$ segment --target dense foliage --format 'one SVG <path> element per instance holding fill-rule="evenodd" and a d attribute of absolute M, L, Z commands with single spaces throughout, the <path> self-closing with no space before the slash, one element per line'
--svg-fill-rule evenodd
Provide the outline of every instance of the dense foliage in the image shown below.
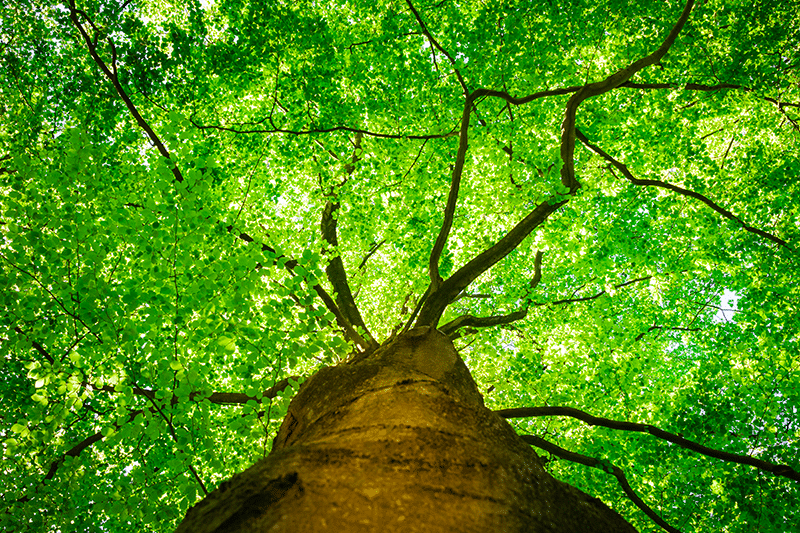
<path fill-rule="evenodd" d="M 454 299 L 439 322 L 454 338 L 491 407 L 571 406 L 601 417 L 653 425 L 711 448 L 800 469 L 800 340 L 800 152 L 800 4 L 795 0 L 700 0 L 664 57 L 578 106 L 571 155 L 565 119 L 580 87 L 603 80 L 661 47 L 685 6 L 673 0 L 463 0 L 85 1 L 14 0 L 0 3 L 0 359 L 3 527 L 17 531 L 169 531 L 203 493 L 267 453 L 297 381 L 405 328 L 435 275 L 428 265 L 455 182 L 460 185 L 450 230 L 437 265 L 444 280 L 495 243 L 539 205 L 554 212 Z M 541 451 L 552 474 L 608 502 L 642 531 L 659 531 L 604 470 L 621 467 L 637 494 L 671 525 L 684 531 L 785 532 L 797 526 L 798 481 L 749 466 L 707 457 L 645 434 L 589 426 L 572 417 L 515 418 L 517 429 L 602 462 L 593 470 Z M 338 256 L 368 332 L 347 316 L 342 284 L 328 279 Z M 574 166 L 574 183 L 565 178 L 564 161 Z"/>

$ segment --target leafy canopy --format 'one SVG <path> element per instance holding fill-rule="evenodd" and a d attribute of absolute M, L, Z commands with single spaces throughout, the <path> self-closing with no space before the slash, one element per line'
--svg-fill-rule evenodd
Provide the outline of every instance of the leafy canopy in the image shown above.
<path fill-rule="evenodd" d="M 702 1 L 658 58 L 685 5 L 675 1 L 627 0 L 554 2 L 350 0 L 55 2 L 22 0 L 0 4 L 0 359 L 3 525 L 19 531 L 168 531 L 204 493 L 266 453 L 294 389 L 317 368 L 363 352 L 414 323 L 438 325 L 453 337 L 491 407 L 571 406 L 605 418 L 651 424 L 704 446 L 798 469 L 800 284 L 799 29 L 797 0 Z M 708 458 L 647 435 L 589 426 L 574 418 L 545 416 L 515 420 L 518 430 L 595 460 L 593 470 L 542 451 L 553 474 L 605 500 L 643 531 L 659 530 L 606 473 L 620 467 L 638 495 L 673 527 L 687 531 L 786 532 L 800 504 L 797 482 L 745 465 Z M 655 60 L 591 95 L 589 91 L 648 56 Z M 502 252 L 494 246 L 531 216 L 530 227 Z"/>

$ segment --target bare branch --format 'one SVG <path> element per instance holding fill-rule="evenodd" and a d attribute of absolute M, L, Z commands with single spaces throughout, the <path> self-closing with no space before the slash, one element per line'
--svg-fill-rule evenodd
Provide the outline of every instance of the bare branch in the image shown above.
<path fill-rule="evenodd" d="M 645 331 L 639 334 L 634 340 L 638 342 L 643 339 L 646 334 L 655 331 L 680 331 L 693 332 L 700 331 L 702 328 L 676 327 L 670 327 L 666 326 L 652 325 Z"/>
<path fill-rule="evenodd" d="M 43 479 L 45 481 L 53 478 L 58 468 L 66 457 L 76 457 L 86 449 L 95 443 L 105 438 L 101 432 L 97 432 L 79 443 L 63 454 L 64 455 L 52 463 L 47 473 Z M 132 410 L 129 415 L 127 422 L 133 421 L 137 415 L 144 411 L 140 409 L 138 410 Z M 114 423 L 114 427 L 118 430 L 121 426 L 118 424 Z"/>
<path fill-rule="evenodd" d="M 435 327 L 445 308 L 468 284 L 502 258 L 523 240 L 516 241 L 511 248 L 504 247 L 514 239 L 507 239 L 511 232 L 494 246 L 468 263 L 443 283 L 438 270 L 438 262 L 450 231 L 466 152 L 470 110 L 475 99 L 485 96 L 493 96 L 503 98 L 512 103 L 507 93 L 485 89 L 479 89 L 467 96 L 461 123 L 460 142 L 443 223 L 430 257 L 429 270 L 431 281 L 431 296 L 421 310 L 417 325 Z M 605 80 L 583 86 L 568 101 L 562 126 L 561 158 L 563 162 L 560 181 L 573 194 L 580 186 L 576 179 L 574 170 L 575 126 L 577 108 L 585 99 L 603 94 L 626 82 L 641 69 L 656 63 L 666 54 L 690 15 L 695 0 L 687 0 L 683 13 L 662 44 L 656 51 L 609 76 Z M 552 212 L 566 202 L 541 203 L 526 220 L 533 216 L 538 219 L 522 237 L 526 236 Z M 522 222 L 511 231 L 516 233 Z"/>
<path fill-rule="evenodd" d="M 82 15 L 93 27 L 90 17 L 83 12 L 76 9 L 74 0 L 70 0 L 70 18 L 81 33 L 92 57 L 105 75 L 113 84 L 118 94 L 134 117 L 137 123 L 147 134 L 159 151 L 161 155 L 167 159 L 172 160 L 168 151 L 154 131 L 143 118 L 119 82 L 116 72 L 112 72 L 98 54 L 95 43 L 90 37 L 80 22 L 78 14 Z M 344 316 L 336 306 L 333 300 L 321 286 L 317 285 L 313 287 L 330 311 L 336 316 L 337 322 L 344 329 L 348 336 L 352 340 L 365 351 L 370 345 L 359 335 L 347 321 Z M 173 165 L 172 171 L 177 181 L 182 182 L 183 178 L 177 166 Z M 239 238 L 247 242 L 252 242 L 255 240 L 246 233 L 240 233 Z M 297 265 L 296 261 L 287 261 L 284 266 L 291 271 Z M 261 250 L 276 253 L 273 249 L 264 243 Z M 229 232 L 233 232 L 233 226 L 227 226 Z"/>
<path fill-rule="evenodd" d="M 441 331 L 449 336 L 453 339 L 458 337 L 453 335 L 459 328 L 472 327 L 482 328 L 508 324 L 522 319 L 526 317 L 528 312 L 528 306 L 524 308 L 505 315 L 498 315 L 486 317 L 476 317 L 472 315 L 463 315 L 438 328 Z"/>
<path fill-rule="evenodd" d="M 555 197 L 541 203 L 494 245 L 471 260 L 443 282 L 436 292 L 432 290 L 420 313 L 415 325 L 436 327 L 441 316 L 445 309 L 470 283 L 513 250 L 537 227 L 541 224 L 554 212 L 569 201 Z"/>
<path fill-rule="evenodd" d="M 433 293 L 437 290 L 442 281 L 439 271 L 439 261 L 451 229 L 458 198 L 460 183 L 463 171 L 468 144 L 469 119 L 474 99 L 472 95 L 467 97 L 462 115 L 459 144 L 451 179 L 451 184 L 445 209 L 442 226 L 432 249 L 429 261 L 429 274 Z"/>
<path fill-rule="evenodd" d="M 200 130 L 211 129 L 237 134 L 283 134 L 299 136 L 339 132 L 345 132 L 364 135 L 365 136 L 383 139 L 412 140 L 428 140 L 449 138 L 457 135 L 457 131 L 452 131 L 440 134 L 392 134 L 373 131 L 345 126 L 337 126 L 329 128 L 321 128 L 306 130 L 293 130 L 281 128 L 268 128 L 240 130 L 229 127 L 214 125 L 202 125 L 191 119 L 188 121 Z"/>
<path fill-rule="evenodd" d="M 553 302 L 533 303 L 534 306 L 558 305 L 574 303 L 594 300 L 608 293 L 605 289 L 591 296 L 564 299 Z M 652 279 L 654 276 L 650 275 L 634 279 L 614 286 L 615 290 L 621 288 L 640 282 Z M 581 289 L 577 288 L 575 292 Z"/>
<path fill-rule="evenodd" d="M 644 186 L 654 186 L 670 190 L 679 194 L 699 200 L 726 218 L 737 222 L 747 231 L 755 234 L 772 241 L 787 248 L 791 249 L 788 243 L 772 234 L 754 227 L 748 225 L 741 219 L 729 211 L 723 208 L 707 197 L 699 193 L 660 180 L 640 179 L 635 178 L 627 167 L 627 166 L 617 160 L 594 144 L 589 141 L 580 131 L 576 129 L 576 136 L 584 145 L 607 161 L 621 172 L 626 179 L 635 185 Z"/>
<path fill-rule="evenodd" d="M 410 0 L 405 0 L 421 28 L 423 33 L 428 39 L 430 44 L 441 52 L 449 61 L 455 73 L 464 93 L 465 97 L 469 98 L 469 91 L 465 82 L 453 58 L 438 42 L 431 34 Z"/>
<path fill-rule="evenodd" d="M 679 530 L 671 526 L 653 511 L 633 490 L 627 480 L 623 471 L 619 468 L 606 461 L 602 461 L 577 453 L 569 451 L 545 440 L 539 437 L 531 435 L 521 435 L 521 438 L 527 443 L 547 451 L 556 456 L 569 461 L 600 469 L 615 476 L 623 490 L 630 500 L 650 518 L 665 530 L 671 533 L 681 533 Z"/>
<path fill-rule="evenodd" d="M 505 92 L 486 89 L 479 89 L 467 96 L 462 115 L 459 137 L 459 144 L 451 178 L 451 184 L 445 209 L 442 226 L 432 249 L 429 261 L 429 276 L 431 280 L 431 293 L 435 292 L 438 288 L 442 281 L 439 271 L 439 261 L 450 232 L 452 225 L 459 193 L 460 184 L 465 163 L 465 158 L 468 147 L 468 136 L 471 111 L 477 99 L 489 96 L 500 98 L 515 105 L 520 105 L 546 95 L 561 94 L 571 89 L 541 92 L 519 99 L 514 98 Z"/>
<path fill-rule="evenodd" d="M 710 85 L 694 83 L 689 83 L 682 85 L 667 83 L 642 83 L 626 82 L 619 87 L 638 89 L 675 89 L 679 88 L 690 91 L 696 91 L 711 92 L 725 89 L 740 90 L 746 92 L 755 92 L 755 89 L 741 85 L 726 83 L 721 83 L 714 85 Z M 784 108 L 788 107 L 793 108 L 800 108 L 800 103 L 786 102 L 773 97 L 761 96 L 762 99 L 775 105 L 780 112 L 797 128 L 797 124 L 795 120 L 787 116 Z"/>
<path fill-rule="evenodd" d="M 170 435 L 175 443 L 180 443 L 170 416 L 168 418 L 154 398 L 148 398 L 148 399 L 153 407 L 158 413 L 167 425 Z M 190 471 L 205 495 L 207 496 L 208 494 L 207 488 L 194 467 L 191 463 L 187 463 L 187 466 Z"/>
<path fill-rule="evenodd" d="M 517 408 L 495 411 L 495 413 L 504 418 L 519 418 L 545 416 L 568 416 L 582 421 L 590 425 L 606 427 L 612 429 L 650 434 L 656 437 L 697 453 L 729 462 L 752 466 L 779 476 L 800 481 L 800 474 L 787 465 L 779 465 L 744 455 L 734 454 L 710 448 L 684 438 L 678 435 L 664 431 L 652 425 L 612 420 L 591 415 L 583 411 L 570 407 L 548 406 L 541 407 Z"/>
<path fill-rule="evenodd" d="M 577 110 L 581 103 L 589 98 L 601 95 L 619 86 L 627 81 L 635 74 L 644 68 L 658 62 L 667 52 L 672 45 L 688 19 L 694 4 L 694 0 L 687 0 L 682 14 L 662 44 L 657 50 L 609 76 L 605 80 L 586 85 L 570 98 L 565 109 L 565 116 L 562 125 L 561 150 L 561 157 L 563 164 L 561 171 L 561 182 L 570 192 L 574 192 L 581 186 L 575 177 L 574 162 L 576 116 Z"/>
<path fill-rule="evenodd" d="M 94 24 L 86 13 L 76 8 L 75 0 L 69 0 L 70 18 L 83 37 L 91 56 L 106 77 L 111 83 L 140 128 L 145 131 L 148 137 L 163 157 L 173 162 L 171 171 L 178 182 L 182 182 L 184 178 L 164 144 L 152 128 L 142 116 L 119 81 L 116 66 L 116 50 L 113 42 L 108 36 L 106 39 L 112 51 L 112 69 L 110 69 L 99 55 L 97 50 L 96 41 L 91 39 L 79 19 L 79 14 L 95 29 L 95 38 L 99 37 L 101 33 Z"/>
<path fill-rule="evenodd" d="M 336 294 L 336 303 L 344 319 L 352 326 L 360 327 L 366 336 L 365 341 L 370 349 L 378 348 L 378 344 L 369 332 L 356 304 L 349 285 L 341 256 L 337 253 L 330 261 L 326 269 L 326 274 Z M 321 226 L 322 235 L 326 242 L 333 247 L 338 246 L 337 232 L 336 230 L 337 222 L 334 215 L 340 204 L 328 201 L 323 211 Z"/>
<path fill-rule="evenodd" d="M 455 335 L 458 329 L 466 327 L 478 328 L 509 324 L 525 318 L 529 310 L 530 305 L 530 301 L 528 298 L 525 307 L 514 312 L 504 315 L 498 315 L 486 317 L 475 317 L 472 315 L 463 315 L 455 319 L 440 327 L 439 330 L 451 337 L 451 339 L 458 338 L 459 335 Z M 534 275 L 529 284 L 529 290 L 533 290 L 539 283 L 541 279 L 541 265 L 544 252 L 538 251 L 535 256 Z"/>

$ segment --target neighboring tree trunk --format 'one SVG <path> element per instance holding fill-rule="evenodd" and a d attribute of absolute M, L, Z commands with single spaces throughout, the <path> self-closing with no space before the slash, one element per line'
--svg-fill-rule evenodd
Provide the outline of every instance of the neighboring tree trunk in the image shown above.
<path fill-rule="evenodd" d="M 635 532 L 632 526 L 598 500 L 546 474 L 538 457 L 501 418 L 486 409 L 474 381 L 449 339 L 439 331 L 420 328 L 400 336 L 375 352 L 339 366 L 322 369 L 303 385 L 291 404 L 268 457 L 223 484 L 189 511 L 177 532 L 207 533 L 312 532 L 520 532 L 577 533 L 602 532 Z"/>

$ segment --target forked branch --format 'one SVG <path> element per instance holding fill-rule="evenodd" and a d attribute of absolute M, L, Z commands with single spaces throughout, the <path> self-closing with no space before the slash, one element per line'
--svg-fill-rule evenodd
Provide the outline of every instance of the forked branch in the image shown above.
<path fill-rule="evenodd" d="M 481 328 L 509 324 L 522 319 L 526 317 L 531 304 L 529 295 L 523 308 L 508 314 L 485 317 L 476 317 L 472 315 L 463 315 L 438 328 L 453 339 L 457 338 L 456 332 L 461 328 L 469 327 L 474 328 Z M 541 279 L 541 268 L 543 252 L 538 251 L 535 257 L 534 266 L 534 275 L 529 284 L 529 292 L 537 287 Z"/>
<path fill-rule="evenodd" d="M 329 262 L 325 272 L 336 296 L 336 303 L 344 319 L 351 325 L 361 329 L 364 333 L 364 338 L 369 348 L 377 348 L 378 344 L 369 332 L 357 306 L 350 288 L 342 259 L 338 252 L 334 251 L 335 255 Z M 336 212 L 339 208 L 339 203 L 328 201 L 323 211 L 321 229 L 324 240 L 332 247 L 338 247 Z"/>
<path fill-rule="evenodd" d="M 570 98 L 566 106 L 564 119 L 562 125 L 561 148 L 561 157 L 563 164 L 561 171 L 561 179 L 562 183 L 572 194 L 581 186 L 575 177 L 574 160 L 576 117 L 577 110 L 581 103 L 589 98 L 601 95 L 615 88 L 628 81 L 631 77 L 644 68 L 660 61 L 672 45 L 688 19 L 694 4 L 694 0 L 687 0 L 683 12 L 676 23 L 659 48 L 651 54 L 632 63 L 628 66 L 612 74 L 602 81 L 589 84 L 582 88 Z"/>
<path fill-rule="evenodd" d="M 436 327 L 445 309 L 470 283 L 518 246 L 524 238 L 553 212 L 567 202 L 566 198 L 554 198 L 540 204 L 523 220 L 496 244 L 473 259 L 444 282 L 440 276 L 438 264 L 452 225 L 468 143 L 467 137 L 471 109 L 475 99 L 486 96 L 495 96 L 513 103 L 507 93 L 485 89 L 479 89 L 468 95 L 462 115 L 459 146 L 442 226 L 431 253 L 429 264 L 429 275 L 431 279 L 430 296 L 420 311 L 416 325 Z M 574 194 L 580 186 L 575 177 L 574 164 L 574 154 L 576 131 L 575 124 L 577 108 L 586 99 L 609 91 L 624 83 L 640 70 L 659 61 L 668 51 L 688 19 L 695 0 L 687 0 L 683 13 L 662 44 L 656 51 L 609 76 L 605 80 L 587 85 L 578 90 L 568 101 L 562 126 L 561 157 L 563 161 L 561 181 L 570 194 Z"/>
<path fill-rule="evenodd" d="M 426 326 L 437 327 L 438 322 L 447 306 L 473 281 L 516 248 L 532 231 L 546 220 L 554 212 L 564 205 L 569 200 L 552 198 L 541 203 L 503 237 L 499 241 L 464 265 L 446 280 L 442 282 L 438 289 L 431 291 L 420 311 L 415 326 Z"/>
<path fill-rule="evenodd" d="M 469 96 L 469 91 L 465 82 L 458 68 L 454 59 L 440 44 L 432 35 L 429 31 L 418 12 L 413 5 L 410 0 L 405 0 L 408 6 L 421 28 L 424 35 L 428 38 L 430 45 L 440 51 L 447 58 L 451 65 L 461 86 L 465 96 Z"/>
<path fill-rule="evenodd" d="M 466 100 L 462 116 L 458 149 L 456 159 L 451 178 L 451 184 L 445 209 L 442 225 L 431 252 L 429 260 L 429 270 L 432 292 L 436 291 L 443 281 L 439 271 L 439 261 L 453 224 L 454 215 L 459 194 L 460 182 L 462 177 L 468 145 L 468 133 L 471 109 L 475 100 L 474 95 L 469 95 Z"/>

